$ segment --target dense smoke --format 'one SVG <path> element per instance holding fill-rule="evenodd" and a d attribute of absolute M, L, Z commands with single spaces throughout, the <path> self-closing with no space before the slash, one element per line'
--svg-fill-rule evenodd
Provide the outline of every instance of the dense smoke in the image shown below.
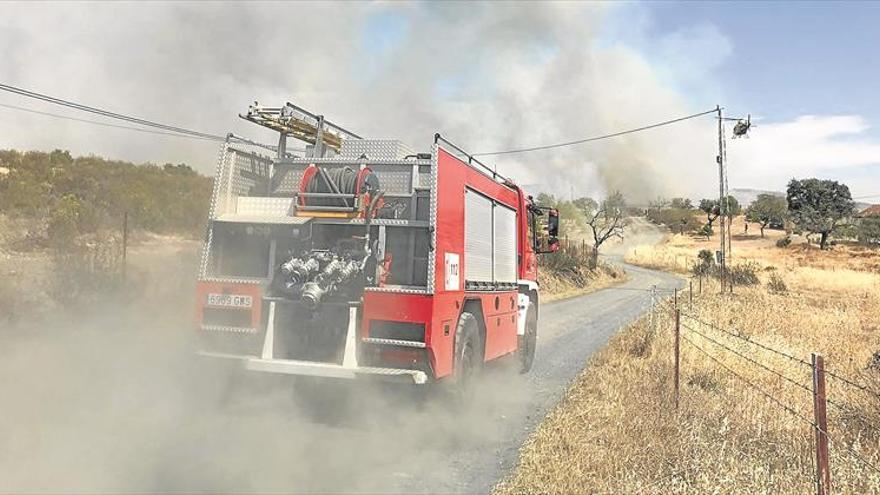
<path fill-rule="evenodd" d="M 600 36 L 611 6 L 588 4 L 469 3 L 441 4 L 197 4 L 130 4 L 7 5 L 0 26 L 0 44 L 8 55 L 0 63 L 4 82 L 138 116 L 220 134 L 231 130 L 270 141 L 272 135 L 236 118 L 254 100 L 275 105 L 291 99 L 367 136 L 399 138 L 422 150 L 436 131 L 476 153 L 577 139 L 692 113 L 715 102 L 689 102 L 639 53 Z M 583 146 L 487 159 L 523 183 L 563 195 L 600 194 L 618 188 L 637 202 L 665 195 L 700 194 L 704 180 L 711 184 L 714 158 L 711 118 Z M 189 162 L 204 172 L 212 172 L 216 144 L 91 126 L 1 108 L 0 147 L 68 148 L 77 153 L 95 153 L 136 160 Z M 68 112 L 4 94 L 0 102 L 62 113 Z"/>

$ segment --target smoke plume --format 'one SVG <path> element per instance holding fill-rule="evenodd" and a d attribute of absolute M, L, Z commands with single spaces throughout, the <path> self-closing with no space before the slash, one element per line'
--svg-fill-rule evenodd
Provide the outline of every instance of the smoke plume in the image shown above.
<path fill-rule="evenodd" d="M 72 4 L 51 5 L 7 4 L 0 23 L 0 44 L 7 55 L 0 62 L 4 82 L 132 115 L 219 134 L 231 131 L 270 141 L 274 136 L 235 117 L 253 101 L 274 105 L 293 100 L 367 137 L 400 138 L 418 149 L 426 149 L 436 131 L 475 153 L 566 141 L 629 128 L 703 110 L 714 102 L 691 102 L 660 76 L 656 65 L 638 53 L 601 35 L 611 7 L 596 4 L 500 3 L 402 4 L 327 3 L 255 4 Z M 698 194 L 713 178 L 714 153 L 711 119 L 705 118 L 625 137 L 578 146 L 517 155 L 486 157 L 505 174 L 549 192 L 600 195 L 617 188 L 636 202 L 662 195 Z M 0 147 L 67 148 L 77 153 L 93 153 L 141 161 L 190 163 L 205 173 L 213 171 L 216 144 L 91 126 L 0 108 Z M 62 113 L 69 112 L 3 94 L 0 102 Z"/>

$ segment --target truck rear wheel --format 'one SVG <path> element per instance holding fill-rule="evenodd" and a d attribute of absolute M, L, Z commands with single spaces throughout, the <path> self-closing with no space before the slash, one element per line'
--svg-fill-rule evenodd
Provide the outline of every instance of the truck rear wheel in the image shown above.
<path fill-rule="evenodd" d="M 476 318 L 470 312 L 463 312 L 460 316 L 456 331 L 454 344 L 455 348 L 453 374 L 451 379 L 454 395 L 461 399 L 465 397 L 472 389 L 474 379 L 482 367 L 483 361 L 483 353 L 481 341 L 479 334 L 479 325 Z"/>
<path fill-rule="evenodd" d="M 537 343 L 537 312 L 534 302 L 530 302 L 527 309 L 524 335 L 518 337 L 518 352 L 520 364 L 520 372 L 525 373 L 529 372 L 533 365 Z"/>

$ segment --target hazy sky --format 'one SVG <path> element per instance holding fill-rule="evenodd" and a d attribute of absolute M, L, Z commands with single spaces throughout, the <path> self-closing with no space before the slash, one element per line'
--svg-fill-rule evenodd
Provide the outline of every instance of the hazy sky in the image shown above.
<path fill-rule="evenodd" d="M 245 4 L 0 3 L 0 82 L 144 118 L 218 134 L 230 131 L 271 142 L 273 135 L 236 118 L 254 100 L 275 106 L 293 100 L 365 136 L 401 139 L 423 150 L 438 130 L 474 152 L 544 144 L 603 134 L 721 106 L 731 115 L 751 114 L 756 125 L 749 139 L 732 140 L 728 147 L 731 186 L 782 190 L 791 177 L 818 176 L 846 181 L 856 196 L 880 194 L 880 103 L 874 95 L 880 67 L 874 62 L 880 6 L 872 3 L 546 3 L 422 4 L 349 2 Z M 714 121 L 707 117 L 640 134 L 564 149 L 493 159 L 504 172 L 558 194 L 599 194 L 618 187 L 632 197 L 706 196 L 716 189 Z M 0 106 L 0 148 L 63 149 L 137 161 L 189 163 L 207 174 L 214 169 L 217 144 L 134 132 L 57 119 Z M 0 92 L 0 104 L 89 119 L 99 118 Z"/>

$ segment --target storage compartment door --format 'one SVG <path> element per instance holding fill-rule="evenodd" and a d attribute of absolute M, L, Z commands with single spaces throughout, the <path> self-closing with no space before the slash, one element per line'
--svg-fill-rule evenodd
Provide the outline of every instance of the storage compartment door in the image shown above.
<path fill-rule="evenodd" d="M 465 281 L 491 283 L 493 280 L 493 205 L 491 200 L 472 190 L 465 190 L 465 229 L 464 239 L 465 245 L 464 268 Z"/>
<path fill-rule="evenodd" d="M 496 204 L 494 211 L 494 227 L 493 231 L 494 243 L 494 283 L 516 283 L 516 263 L 517 259 L 516 244 L 516 212 L 500 204 Z"/>

